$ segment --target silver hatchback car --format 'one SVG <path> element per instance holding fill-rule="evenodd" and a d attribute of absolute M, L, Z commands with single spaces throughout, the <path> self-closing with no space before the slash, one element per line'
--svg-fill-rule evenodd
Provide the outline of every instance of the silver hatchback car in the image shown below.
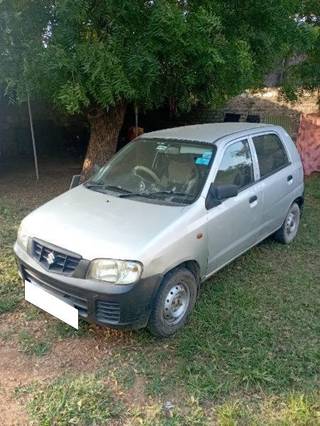
<path fill-rule="evenodd" d="M 195 303 L 201 283 L 234 259 L 270 235 L 285 244 L 291 243 L 297 234 L 304 200 L 303 168 L 296 147 L 284 129 L 273 125 L 240 123 L 222 123 L 182 127 L 145 134 L 130 143 L 85 183 L 63 194 L 34 211 L 22 221 L 15 246 L 20 273 L 25 285 L 25 296 L 28 301 L 77 328 L 79 317 L 107 326 L 137 328 L 148 326 L 152 333 L 159 336 L 170 336 L 183 326 Z"/>

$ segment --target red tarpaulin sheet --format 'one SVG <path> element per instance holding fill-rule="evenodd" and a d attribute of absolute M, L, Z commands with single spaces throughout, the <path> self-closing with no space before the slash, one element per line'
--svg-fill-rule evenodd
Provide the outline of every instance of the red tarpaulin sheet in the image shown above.
<path fill-rule="evenodd" d="M 299 131 L 297 141 L 297 147 L 300 153 L 304 169 L 304 172 L 307 176 L 314 172 L 320 172 L 320 113 L 318 114 L 310 114 L 301 116 Z"/>

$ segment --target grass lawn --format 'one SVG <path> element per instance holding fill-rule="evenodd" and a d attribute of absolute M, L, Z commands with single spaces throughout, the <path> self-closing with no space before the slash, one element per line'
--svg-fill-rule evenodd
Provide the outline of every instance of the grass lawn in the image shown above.
<path fill-rule="evenodd" d="M 306 205 L 298 238 L 291 246 L 283 246 L 268 239 L 228 266 L 203 285 L 201 297 L 187 326 L 174 339 L 156 340 L 145 331 L 133 332 L 113 331 L 83 323 L 78 332 L 23 302 L 23 288 L 18 279 L 11 247 L 14 241 L 19 220 L 26 212 L 50 196 L 46 191 L 35 200 L 23 203 L 12 192 L 0 191 L 0 366 L 6 388 L 0 384 L 0 407 L 7 407 L 6 422 L 19 417 L 22 425 L 32 421 L 41 425 L 95 424 L 192 425 L 315 425 L 320 423 L 320 174 L 308 179 L 306 183 Z M 31 184 L 30 192 L 36 192 L 36 185 Z M 8 370 L 16 379 L 5 376 Z M 54 183 L 48 176 L 45 184 Z M 13 362 L 18 367 L 10 369 Z"/>

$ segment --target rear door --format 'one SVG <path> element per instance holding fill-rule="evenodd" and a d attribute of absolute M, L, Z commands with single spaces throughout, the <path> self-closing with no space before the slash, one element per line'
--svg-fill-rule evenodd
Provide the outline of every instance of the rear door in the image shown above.
<path fill-rule="evenodd" d="M 214 185 L 234 184 L 238 186 L 239 190 L 239 194 L 235 197 L 224 200 L 221 204 L 210 209 L 207 214 L 208 222 L 208 275 L 218 269 L 249 248 L 254 245 L 257 241 L 261 225 L 262 209 L 261 189 L 256 184 L 256 173 L 255 160 L 252 154 L 252 147 L 247 138 L 242 139 L 228 143 L 225 148 L 216 175 L 213 179 Z"/>
<path fill-rule="evenodd" d="M 292 201 L 292 191 L 295 187 L 294 180 L 294 175 L 289 154 L 284 144 L 281 139 L 276 133 L 270 132 L 251 137 L 259 167 L 259 181 L 263 194 L 263 207 L 261 237 L 269 235 L 281 226 Z"/>

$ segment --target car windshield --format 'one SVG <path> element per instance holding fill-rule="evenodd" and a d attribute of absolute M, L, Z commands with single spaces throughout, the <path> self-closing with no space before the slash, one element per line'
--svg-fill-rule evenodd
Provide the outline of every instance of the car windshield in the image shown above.
<path fill-rule="evenodd" d="M 178 140 L 154 139 L 141 138 L 130 143 L 123 149 L 106 165 L 85 184 L 89 189 L 104 192 L 111 192 L 120 197 L 125 197 L 147 202 L 166 204 L 191 204 L 199 195 L 207 178 L 216 150 L 214 145 L 197 142 Z"/>

